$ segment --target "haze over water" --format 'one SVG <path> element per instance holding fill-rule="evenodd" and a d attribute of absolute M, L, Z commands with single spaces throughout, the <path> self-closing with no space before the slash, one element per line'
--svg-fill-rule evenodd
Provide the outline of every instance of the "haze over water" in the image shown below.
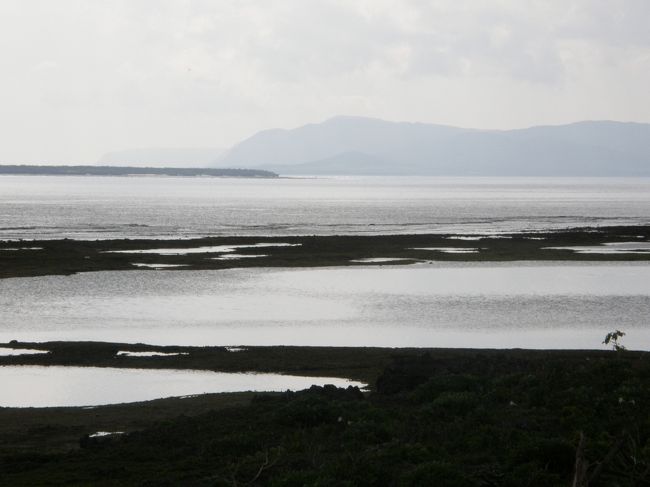
<path fill-rule="evenodd" d="M 650 222 L 650 178 L 449 178 L 419 177 L 350 177 L 243 179 L 150 177 L 90 177 L 2 176 L 0 180 L 0 239 L 180 238 L 213 235 L 260 235 L 440 233 L 491 233 L 601 225 L 645 224 Z"/>

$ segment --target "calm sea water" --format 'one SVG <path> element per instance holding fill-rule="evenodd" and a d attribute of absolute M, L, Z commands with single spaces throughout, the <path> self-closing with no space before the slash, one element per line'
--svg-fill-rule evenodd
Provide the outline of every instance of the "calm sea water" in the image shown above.
<path fill-rule="evenodd" d="M 260 345 L 283 344 L 308 345 L 577 348 L 598 348 L 605 333 L 617 327 L 628 332 L 627 346 L 650 350 L 650 266 L 643 263 L 560 263 L 440 264 L 394 267 L 315 269 L 236 269 L 202 272 L 176 271 L 132 271 L 0 280 L 0 340 L 99 340 L 169 344 Z M 0 176 L 0 239 L 145 237 L 178 238 L 205 235 L 265 235 L 439 232 L 486 233 L 553 229 L 584 225 L 650 224 L 650 179 L 436 178 L 390 177 L 305 178 L 268 180 L 203 178 Z"/>
<path fill-rule="evenodd" d="M 151 237 L 155 238 L 215 235 L 266 235 L 455 232 L 501 232 L 550 229 L 584 225 L 650 224 L 650 179 L 570 178 L 444 178 L 422 177 L 345 177 L 262 180 L 246 179 L 133 177 L 0 176 L 0 239 Z"/>
<path fill-rule="evenodd" d="M 292 269 L 247 268 L 216 271 L 141 271 L 89 273 L 71 276 L 0 279 L 0 341 L 93 340 L 198 345 L 301 345 L 455 347 L 600 348 L 603 335 L 617 327 L 629 333 L 622 342 L 634 349 L 650 349 L 650 263 L 618 263 L 517 262 L 511 263 L 445 263 L 399 266 Z"/>

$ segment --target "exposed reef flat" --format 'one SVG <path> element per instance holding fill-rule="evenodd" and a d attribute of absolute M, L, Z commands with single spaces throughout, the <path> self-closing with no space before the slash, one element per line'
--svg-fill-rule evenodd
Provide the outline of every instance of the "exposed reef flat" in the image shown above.
<path fill-rule="evenodd" d="M 251 237 L 214 237 L 159 240 L 137 239 L 83 241 L 79 240 L 0 241 L 0 278 L 48 275 L 65 275 L 83 272 L 118 270 L 201 270 L 243 267 L 306 267 L 364 265 L 407 265 L 420 262 L 437 261 L 514 261 L 518 260 L 555 261 L 650 261 L 650 226 L 573 228 L 561 231 L 489 235 L 424 234 L 406 235 Z"/>

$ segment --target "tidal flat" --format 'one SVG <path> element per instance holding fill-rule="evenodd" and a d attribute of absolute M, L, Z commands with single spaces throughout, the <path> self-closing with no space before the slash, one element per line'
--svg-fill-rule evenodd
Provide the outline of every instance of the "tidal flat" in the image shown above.
<path fill-rule="evenodd" d="M 650 481 L 650 423 L 646 412 L 650 406 L 650 353 L 639 351 L 270 346 L 230 343 L 226 346 L 155 345 L 93 341 L 37 341 L 33 339 L 1 343 L 0 366 L 36 366 L 283 374 L 317 378 L 336 377 L 367 384 L 367 388 L 319 386 L 296 392 L 242 392 L 168 397 L 149 401 L 85 407 L 0 408 L 0 485 L 335 485 L 546 486 L 571 485 L 577 461 L 586 465 L 591 485 L 642 485 Z M 525 233 L 203 238 L 184 240 L 56 240 L 0 242 L 0 278 L 57 276 L 98 271 L 137 271 L 115 273 L 124 276 L 153 272 L 181 272 L 245 267 L 298 268 L 407 266 L 438 261 L 454 263 L 523 261 L 625 263 L 649 261 L 649 226 L 621 226 Z M 569 348 L 560 327 L 544 331 L 560 348 Z M 620 288 L 611 299 L 626 302 Z M 630 349 L 636 345 L 630 333 Z"/>
<path fill-rule="evenodd" d="M 275 237 L 217 237 L 184 239 L 58 240 L 38 240 L 0 241 L 0 278 L 52 275 L 68 275 L 83 272 L 118 270 L 212 270 L 247 267 L 313 267 L 363 265 L 403 265 L 432 261 L 465 261 L 470 262 L 493 261 L 650 261 L 650 250 L 646 247 L 650 236 L 650 226 L 615 226 L 611 227 L 586 227 L 544 232 L 463 235 L 455 234 L 291 236 Z M 624 244 L 618 251 L 613 247 L 608 244 Z M 589 247 L 590 253 L 581 252 L 580 247 Z"/>

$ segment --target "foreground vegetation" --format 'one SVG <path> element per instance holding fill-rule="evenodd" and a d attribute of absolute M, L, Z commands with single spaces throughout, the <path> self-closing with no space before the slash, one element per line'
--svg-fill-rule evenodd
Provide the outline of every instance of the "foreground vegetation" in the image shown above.
<path fill-rule="evenodd" d="M 642 352 L 586 351 L 340 349 L 313 349 L 297 347 L 270 347 L 222 355 L 252 370 L 282 370 L 291 363 L 333 376 L 356 370 L 371 383 L 372 391 L 366 394 L 356 389 L 315 388 L 299 393 L 203 396 L 201 406 L 178 399 L 87 410 L 74 409 L 36 410 L 0 410 L 1 435 L 14 428 L 13 445 L 3 441 L 0 451 L 0 485 L 320 485 L 553 486 L 636 486 L 650 483 L 650 387 L 650 355 Z M 140 429 L 124 435 L 95 438 L 80 434 L 76 448 L 43 449 L 35 445 L 18 447 L 21 416 L 28 419 L 30 431 L 38 431 L 38 424 L 51 425 L 51 436 L 71 425 L 77 412 L 88 428 L 96 428 L 93 414 L 103 421 L 100 429 L 111 428 L 109 408 L 127 415 L 134 424 L 140 410 Z M 217 369 L 220 359 L 213 357 L 210 368 Z M 209 401 L 221 397 L 210 412 Z M 197 356 L 187 360 L 208 365 Z"/>
<path fill-rule="evenodd" d="M 134 239 L 83 241 L 69 239 L 22 242 L 0 241 L 0 278 L 34 276 L 112 270 L 148 270 L 133 264 L 161 265 L 178 265 L 175 270 L 201 270 L 240 267 L 307 267 L 357 265 L 370 265 L 356 260 L 369 258 L 400 259 L 373 265 L 395 265 L 434 261 L 468 261 L 472 262 L 530 260 L 583 261 L 650 261 L 650 253 L 584 254 L 567 249 L 556 249 L 548 247 L 587 246 L 613 242 L 646 242 L 650 240 L 650 226 L 580 228 L 548 233 L 534 233 L 488 236 L 475 240 L 462 240 L 452 234 L 404 235 L 253 237 L 212 237 L 183 240 L 176 239 L 162 240 Z M 133 251 L 149 249 L 192 249 L 215 246 L 253 245 L 259 244 L 288 243 L 294 246 L 245 247 L 236 249 L 236 254 L 256 257 L 227 260 L 214 259 L 216 254 L 208 251 L 183 255 L 159 255 L 155 253 L 113 253 L 117 251 Z M 427 249 L 435 248 L 480 249 L 475 253 L 448 253 Z"/>

